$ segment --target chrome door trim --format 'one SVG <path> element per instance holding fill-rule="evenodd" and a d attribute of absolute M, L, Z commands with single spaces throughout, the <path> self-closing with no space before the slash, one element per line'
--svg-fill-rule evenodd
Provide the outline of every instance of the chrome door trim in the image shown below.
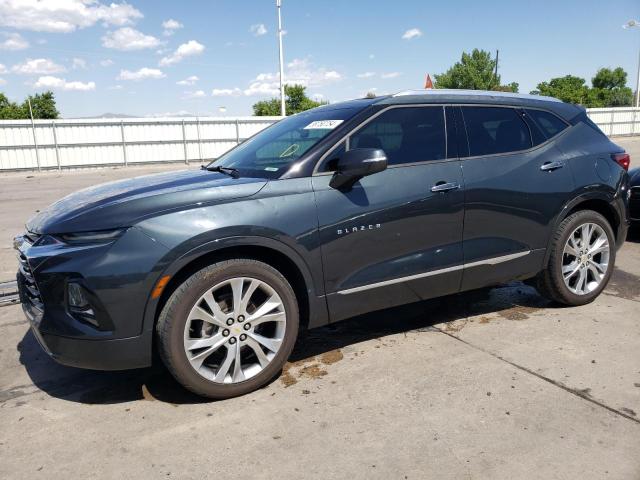
<path fill-rule="evenodd" d="M 336 293 L 341 295 L 345 295 L 359 292 L 381 287 L 428 277 L 483 265 L 494 265 L 516 259 L 527 255 L 532 251 L 528 250 L 515 253 L 481 260 L 445 268 L 408 276 L 370 284 L 338 291 Z"/>

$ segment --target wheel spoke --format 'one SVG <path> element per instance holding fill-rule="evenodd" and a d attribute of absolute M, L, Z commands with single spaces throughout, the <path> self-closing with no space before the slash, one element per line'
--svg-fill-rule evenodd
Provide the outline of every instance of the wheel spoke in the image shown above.
<path fill-rule="evenodd" d="M 574 257 L 577 258 L 579 257 L 579 253 L 576 247 L 574 247 L 573 242 L 573 238 L 571 237 L 564 250 L 564 253 Z"/>
<path fill-rule="evenodd" d="M 589 248 L 588 253 L 592 256 L 605 251 L 609 251 L 609 247 L 607 239 L 599 236 L 593 243 Z"/>
<path fill-rule="evenodd" d="M 593 267 L 597 270 L 600 275 L 604 275 L 606 271 L 607 267 L 606 264 L 604 267 L 603 265 L 592 260 L 589 262 L 589 266 Z"/>
<path fill-rule="evenodd" d="M 232 313 L 234 317 L 236 317 L 244 312 L 241 310 L 242 298 L 242 292 L 244 284 L 244 278 L 234 278 L 229 282 L 231 286 L 233 295 L 233 302 Z"/>
<path fill-rule="evenodd" d="M 241 381 L 245 379 L 244 373 L 242 369 L 241 356 L 241 350 L 240 345 L 236 344 L 234 359 L 234 365 L 232 377 L 233 382 L 237 382 Z"/>
<path fill-rule="evenodd" d="M 277 352 L 283 340 L 272 338 L 268 338 L 254 332 L 251 332 L 247 335 L 274 353 Z"/>
<path fill-rule="evenodd" d="M 247 344 L 254 352 L 259 362 L 261 367 L 264 368 L 270 363 L 268 358 L 258 343 L 253 338 L 249 337 L 247 340 Z"/>
<path fill-rule="evenodd" d="M 567 281 L 575 275 L 580 269 L 580 265 L 578 262 L 574 262 L 571 264 L 563 267 L 562 272 L 563 270 L 563 274 L 565 281 Z"/>
<path fill-rule="evenodd" d="M 226 318 L 226 316 L 215 299 L 211 290 L 203 296 L 203 299 L 213 314 L 217 322 L 216 324 L 220 326 L 225 326 L 224 322 Z"/>
<path fill-rule="evenodd" d="M 603 275 L 595 265 L 595 264 L 591 263 L 587 266 L 587 269 L 592 275 L 595 282 L 599 283 L 603 276 Z"/>
<path fill-rule="evenodd" d="M 271 312 L 282 305 L 279 299 L 276 295 L 272 295 L 269 299 L 262 304 L 248 319 L 251 322 Z"/>
<path fill-rule="evenodd" d="M 217 339 L 212 343 L 210 347 L 195 355 L 189 358 L 189 360 L 196 370 L 200 368 L 205 360 L 214 352 L 219 349 L 221 345 L 225 343 L 227 339 L 220 334 L 210 338 L 212 339 L 215 338 Z M 189 350 L 192 350 L 199 347 L 194 347 Z"/>
<path fill-rule="evenodd" d="M 220 320 L 219 317 L 213 316 L 207 312 L 199 306 L 195 306 L 191 311 L 187 321 L 190 322 L 193 320 L 201 320 L 206 322 L 220 327 L 224 327 L 225 325 L 224 321 Z"/>
<path fill-rule="evenodd" d="M 583 248 L 588 248 L 592 231 L 592 225 L 590 224 L 586 224 L 581 227 L 580 240 L 580 246 Z"/>
<path fill-rule="evenodd" d="M 579 294 L 583 294 L 585 290 L 585 286 L 587 278 L 586 272 L 586 268 L 581 268 L 580 271 L 578 279 L 576 283 L 576 289 Z"/>
<path fill-rule="evenodd" d="M 227 346 L 227 351 L 223 362 L 217 370 L 214 381 L 222 383 L 225 379 L 234 360 L 236 355 L 236 351 L 238 347 L 238 343 L 233 345 L 229 344 Z"/>
<path fill-rule="evenodd" d="M 252 296 L 261 283 L 257 280 L 252 280 L 247 289 L 240 302 L 240 314 L 246 315 L 247 306 Z"/>
<path fill-rule="evenodd" d="M 286 314 L 283 312 L 275 312 L 273 313 L 267 314 L 253 320 L 251 320 L 251 324 L 254 328 L 259 325 L 264 323 L 271 322 L 286 322 Z"/>

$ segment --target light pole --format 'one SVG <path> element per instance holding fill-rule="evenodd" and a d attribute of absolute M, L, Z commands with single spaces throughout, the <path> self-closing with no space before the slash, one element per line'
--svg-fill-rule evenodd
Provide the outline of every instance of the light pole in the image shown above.
<path fill-rule="evenodd" d="M 278 21 L 278 31 L 279 53 L 280 84 L 281 115 L 286 116 L 285 98 L 284 85 L 284 77 L 283 56 L 282 33 L 281 6 L 281 0 L 276 0 L 277 11 Z"/>
<path fill-rule="evenodd" d="M 638 63 L 637 77 L 636 92 L 636 98 L 635 104 L 636 108 L 640 108 L 640 52 L 639 50 Z M 636 27 L 640 27 L 640 22 L 636 20 L 629 20 L 623 27 L 624 29 L 628 29 Z"/>

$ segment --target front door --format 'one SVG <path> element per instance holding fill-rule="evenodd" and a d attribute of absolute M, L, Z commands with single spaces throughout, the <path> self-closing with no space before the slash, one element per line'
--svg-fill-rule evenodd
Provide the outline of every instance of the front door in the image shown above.
<path fill-rule="evenodd" d="M 366 312 L 456 292 L 460 286 L 463 260 L 462 239 L 464 204 L 463 180 L 459 161 L 448 154 L 443 106 L 413 106 L 409 107 L 392 107 L 380 113 L 346 139 L 329 155 L 312 181 L 317 203 L 327 299 L 333 321 Z M 342 151 L 355 148 L 383 148 L 388 158 L 388 170 L 361 179 L 350 191 L 340 191 L 330 187 L 331 169 Z"/>

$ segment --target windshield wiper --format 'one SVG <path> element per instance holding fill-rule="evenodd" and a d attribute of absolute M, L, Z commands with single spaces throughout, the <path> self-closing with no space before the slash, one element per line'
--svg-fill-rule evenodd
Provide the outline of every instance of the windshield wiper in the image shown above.
<path fill-rule="evenodd" d="M 230 167 L 218 166 L 214 166 L 208 167 L 203 165 L 201 168 L 204 170 L 222 173 L 230 176 L 233 178 L 239 178 L 240 176 L 239 172 L 237 169 Z"/>

